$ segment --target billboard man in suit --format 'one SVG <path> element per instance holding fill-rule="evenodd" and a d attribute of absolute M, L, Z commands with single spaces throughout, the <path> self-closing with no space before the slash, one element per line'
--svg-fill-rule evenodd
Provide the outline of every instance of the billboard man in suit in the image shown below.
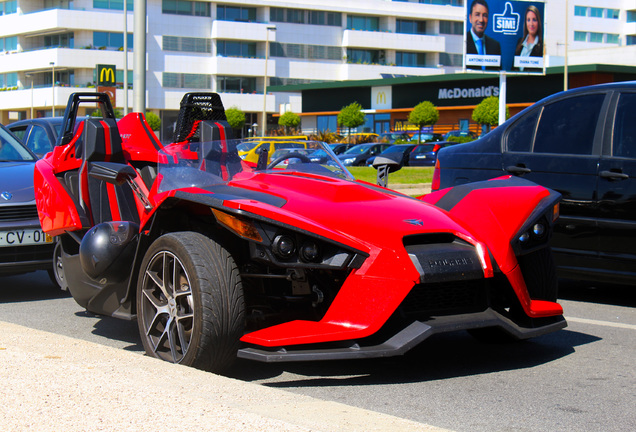
<path fill-rule="evenodd" d="M 487 55 L 501 55 L 501 48 L 499 42 L 485 34 L 489 19 L 489 8 L 486 0 L 473 0 L 470 7 L 469 21 L 472 27 L 467 34 L 466 41 L 466 50 L 467 54 Z M 496 67 L 489 67 L 486 69 L 500 69 Z"/>

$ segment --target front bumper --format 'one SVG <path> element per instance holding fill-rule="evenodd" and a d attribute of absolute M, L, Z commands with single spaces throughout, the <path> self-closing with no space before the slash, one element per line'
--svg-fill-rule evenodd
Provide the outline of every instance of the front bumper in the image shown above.
<path fill-rule="evenodd" d="M 489 308 L 483 312 L 435 317 L 425 322 L 415 321 L 385 341 L 376 345 L 362 346 L 356 341 L 341 341 L 338 346 L 330 345 L 323 348 L 315 345 L 309 348 L 305 346 L 299 346 L 268 348 L 251 346 L 243 348 L 238 351 L 239 358 L 271 363 L 276 362 L 287 362 L 329 360 L 356 359 L 380 357 L 388 357 L 402 355 L 426 339 L 434 334 L 455 331 L 491 327 L 499 327 L 517 339 L 527 339 L 556 331 L 566 327 L 567 323 L 563 316 L 558 316 L 542 319 L 542 325 L 530 328 L 519 326 L 512 320 Z"/>

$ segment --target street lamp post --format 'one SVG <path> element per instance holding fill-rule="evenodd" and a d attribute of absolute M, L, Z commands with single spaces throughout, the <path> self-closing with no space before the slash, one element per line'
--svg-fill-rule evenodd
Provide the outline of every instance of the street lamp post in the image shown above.
<path fill-rule="evenodd" d="M 33 75 L 29 73 L 24 75 L 31 80 L 31 92 L 30 96 L 31 102 L 30 114 L 30 118 L 33 119 L 34 115 L 34 110 L 33 91 Z"/>
<path fill-rule="evenodd" d="M 54 62 L 50 62 L 50 66 L 52 67 L 52 117 L 55 117 L 55 64 Z"/>
<path fill-rule="evenodd" d="M 267 72 L 269 53 L 269 34 L 270 30 L 275 31 L 277 27 L 273 26 L 266 26 L 266 36 L 265 57 L 264 80 L 263 104 L 262 123 L 262 134 L 263 138 L 266 134 L 267 120 L 266 104 L 267 98 Z"/>

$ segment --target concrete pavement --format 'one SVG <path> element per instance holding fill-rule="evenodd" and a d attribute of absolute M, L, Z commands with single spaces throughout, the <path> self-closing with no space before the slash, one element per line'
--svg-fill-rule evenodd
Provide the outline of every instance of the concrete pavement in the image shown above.
<path fill-rule="evenodd" d="M 344 432 L 403 431 L 444 431 L 435 427 L 334 402 L 324 401 L 160 361 L 143 355 L 0 321 L 0 422 L 3 431 L 108 431 L 119 430 L 142 431 L 306 431 Z"/>

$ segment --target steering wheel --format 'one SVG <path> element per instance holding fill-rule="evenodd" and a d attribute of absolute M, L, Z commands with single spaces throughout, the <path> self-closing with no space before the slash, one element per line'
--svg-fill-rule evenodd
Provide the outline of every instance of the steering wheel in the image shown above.
<path fill-rule="evenodd" d="M 282 155 L 278 157 L 272 161 L 267 165 L 267 169 L 271 169 L 273 168 L 281 162 L 287 159 L 291 159 L 294 158 L 300 159 L 302 163 L 312 163 L 310 159 L 306 155 L 296 152 L 291 152 L 284 155 Z"/>

